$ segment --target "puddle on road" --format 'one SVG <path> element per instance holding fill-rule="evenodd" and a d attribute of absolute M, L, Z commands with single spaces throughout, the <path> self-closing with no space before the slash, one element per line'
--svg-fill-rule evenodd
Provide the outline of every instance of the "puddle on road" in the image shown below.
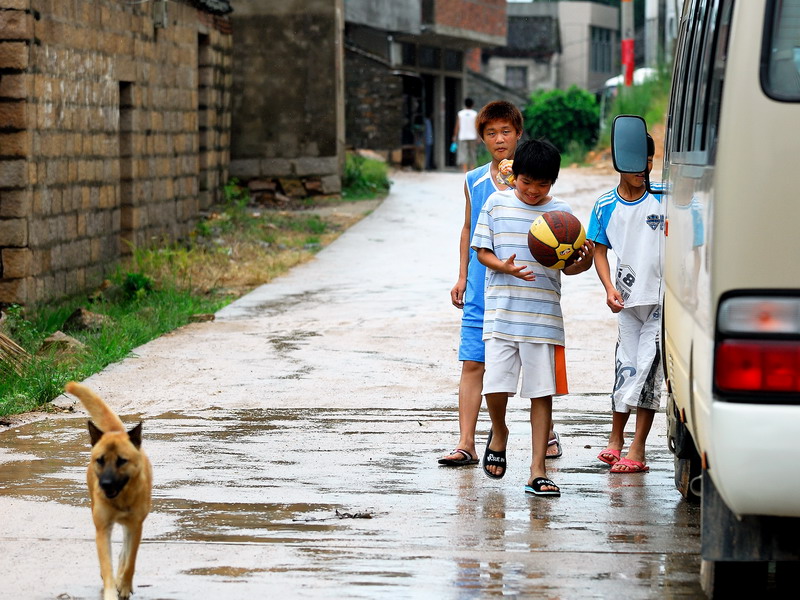
<path fill-rule="evenodd" d="M 652 473 L 636 478 L 608 478 L 583 432 L 597 426 L 597 416 L 579 411 L 559 416 L 565 456 L 549 466 L 565 494 L 558 500 L 533 498 L 523 493 L 529 434 L 526 411 L 512 411 L 509 475 L 501 482 L 490 481 L 476 469 L 437 468 L 434 460 L 447 448 L 456 419 L 456 410 L 298 409 L 225 410 L 220 408 L 191 413 L 171 412 L 144 420 L 144 446 L 154 465 L 154 509 L 145 526 L 144 552 L 163 552 L 174 567 L 174 576 L 211 581 L 283 584 L 287 590 L 302 581 L 312 597 L 327 597 L 328 587 L 348 591 L 338 596 L 374 598 L 470 595 L 544 594 L 548 597 L 585 597 L 588 591 L 605 597 L 654 598 L 666 588 L 692 596 L 697 590 L 699 520 L 691 507 L 677 500 L 667 470 L 672 458 L 664 449 L 651 457 Z M 29 424 L 0 434 L 0 496 L 87 507 L 85 472 L 90 446 L 84 418 L 64 417 Z M 175 553 L 176 543 L 219 553 L 213 565 L 192 563 L 190 549 Z M 486 422 L 479 425 L 479 453 L 486 436 Z M 365 514 L 372 518 L 342 518 L 336 513 Z M 138 420 L 122 417 L 128 427 Z"/>

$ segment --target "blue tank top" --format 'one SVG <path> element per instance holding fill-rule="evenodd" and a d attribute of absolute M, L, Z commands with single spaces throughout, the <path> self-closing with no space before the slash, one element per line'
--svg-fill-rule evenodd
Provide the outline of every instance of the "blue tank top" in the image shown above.
<path fill-rule="evenodd" d="M 470 247 L 467 275 L 467 284 L 465 294 L 462 321 L 462 326 L 483 327 L 484 313 L 484 297 L 486 273 L 486 268 L 478 260 L 476 252 Z M 472 239 L 481 209 L 490 195 L 499 190 L 491 177 L 490 162 L 467 173 L 466 178 L 466 185 L 470 200 L 471 209 L 470 228 L 470 240 Z"/>

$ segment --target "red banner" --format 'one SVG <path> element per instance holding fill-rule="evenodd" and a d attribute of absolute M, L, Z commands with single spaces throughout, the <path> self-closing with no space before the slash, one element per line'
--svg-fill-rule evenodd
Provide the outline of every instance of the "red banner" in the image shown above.
<path fill-rule="evenodd" d="M 623 68 L 625 84 L 627 86 L 631 86 L 633 82 L 633 74 L 635 62 L 634 59 L 634 39 L 623 39 L 621 42 L 621 60 Z"/>

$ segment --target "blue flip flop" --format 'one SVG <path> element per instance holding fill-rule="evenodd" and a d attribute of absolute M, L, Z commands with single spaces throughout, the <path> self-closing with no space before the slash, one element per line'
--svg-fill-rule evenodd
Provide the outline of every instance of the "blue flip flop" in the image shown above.
<path fill-rule="evenodd" d="M 485 474 L 492 479 L 499 479 L 503 478 L 507 470 L 506 463 L 506 450 L 501 451 L 491 450 L 489 446 L 492 440 L 493 434 L 492 430 L 490 430 L 483 458 L 482 468 Z M 494 474 L 487 470 L 487 466 L 491 466 L 489 465 L 502 467 L 503 469 L 502 473 L 498 475 Z"/>

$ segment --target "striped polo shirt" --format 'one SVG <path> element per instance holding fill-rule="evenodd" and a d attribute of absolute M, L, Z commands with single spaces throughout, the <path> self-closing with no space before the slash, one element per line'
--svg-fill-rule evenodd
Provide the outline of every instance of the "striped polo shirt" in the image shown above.
<path fill-rule="evenodd" d="M 527 242 L 527 235 L 533 221 L 545 212 L 559 210 L 573 213 L 568 204 L 554 197 L 544 205 L 531 206 L 518 199 L 513 189 L 494 193 L 488 198 L 481 211 L 471 244 L 474 249 L 485 248 L 492 250 L 498 258 L 504 261 L 516 253 L 515 265 L 528 265 L 536 276 L 535 281 L 528 281 L 506 274 L 487 269 L 483 339 L 497 338 L 520 342 L 545 343 L 563 346 L 565 342 L 564 328 L 560 300 L 561 291 L 560 270 L 546 268 L 536 261 L 531 254 Z"/>

